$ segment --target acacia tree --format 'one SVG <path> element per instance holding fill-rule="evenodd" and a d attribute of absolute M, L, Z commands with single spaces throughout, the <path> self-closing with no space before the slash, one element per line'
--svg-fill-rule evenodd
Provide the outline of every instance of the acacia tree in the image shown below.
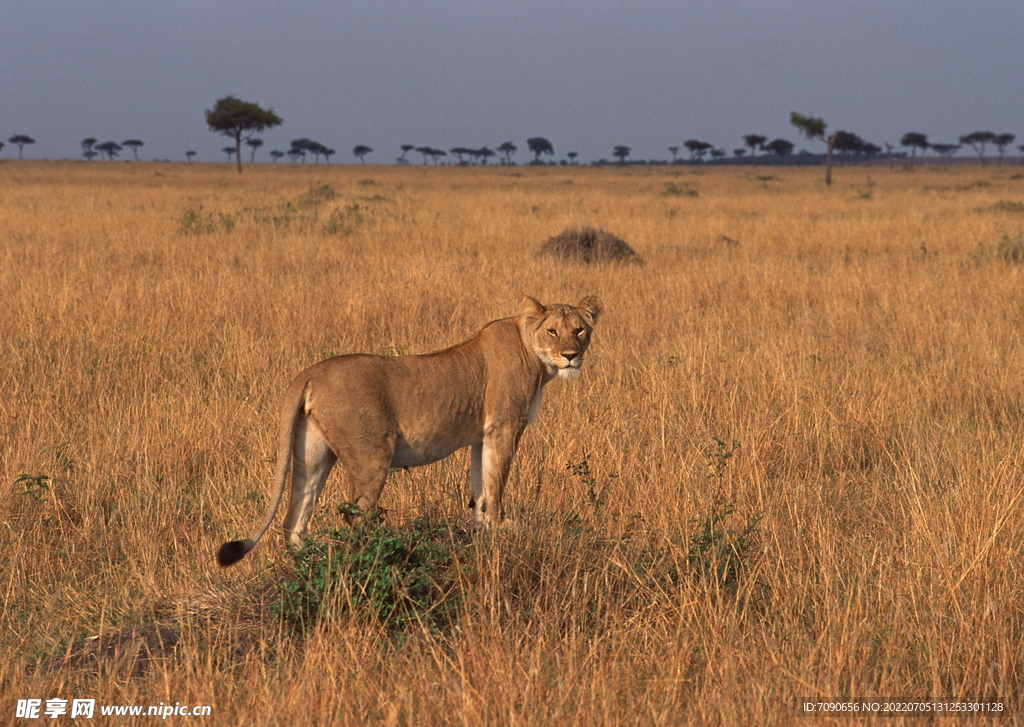
<path fill-rule="evenodd" d="M 502 163 L 506 165 L 512 165 L 512 155 L 517 151 L 518 147 L 510 141 L 506 141 L 497 147 L 497 151 L 501 153 L 504 158 Z"/>
<path fill-rule="evenodd" d="M 828 126 L 823 119 L 799 114 L 795 111 L 791 111 L 789 115 L 789 122 L 803 133 L 807 138 L 825 142 L 826 149 L 825 154 L 825 185 L 832 185 L 832 151 L 835 147 L 836 141 L 836 133 L 825 138 L 825 130 Z"/>
<path fill-rule="evenodd" d="M 553 147 L 550 141 L 542 137 L 534 137 L 527 139 L 528 149 L 535 155 L 534 164 L 540 164 L 540 154 L 554 155 Z"/>
<path fill-rule="evenodd" d="M 1006 148 L 1009 145 L 1014 141 L 1016 135 L 1008 133 L 1004 133 L 995 135 L 993 142 L 997 147 L 999 154 L 999 165 L 1001 165 Z"/>
<path fill-rule="evenodd" d="M 750 148 L 750 156 L 753 163 L 756 158 L 756 150 L 763 147 L 763 146 L 768 140 L 766 136 L 754 134 L 751 134 L 742 136 L 746 146 Z"/>
<path fill-rule="evenodd" d="M 793 143 L 781 138 L 777 138 L 766 144 L 762 148 L 779 157 L 785 157 L 792 153 L 794 147 Z"/>
<path fill-rule="evenodd" d="M 958 144 L 933 143 L 928 146 L 942 157 L 947 158 L 947 159 L 953 156 L 960 147 L 961 146 Z"/>
<path fill-rule="evenodd" d="M 237 151 L 237 147 L 227 146 L 222 148 L 222 151 L 227 155 L 229 163 L 232 161 L 232 157 Z"/>
<path fill-rule="evenodd" d="M 353 154 L 359 159 L 361 163 L 365 163 L 365 157 L 368 153 L 372 153 L 373 149 L 365 145 L 358 145 L 353 148 Z"/>
<path fill-rule="evenodd" d="M 317 164 L 320 160 L 320 156 L 325 154 L 328 150 L 324 145 L 305 137 L 291 141 L 291 149 L 288 153 L 291 157 L 293 152 L 297 152 L 296 156 L 301 156 L 304 163 L 307 152 L 314 155 Z"/>
<path fill-rule="evenodd" d="M 984 165 L 984 152 L 986 144 L 995 141 L 996 136 L 993 132 L 981 131 L 976 131 L 960 137 L 959 140 L 961 144 L 968 144 L 973 147 Z"/>
<path fill-rule="evenodd" d="M 672 155 L 672 162 L 675 163 L 678 161 L 678 157 L 679 147 L 677 146 L 672 146 L 668 148 Z"/>
<path fill-rule="evenodd" d="M 862 154 L 871 153 L 875 146 L 866 142 L 855 133 L 840 130 L 835 132 L 833 146 L 834 150 L 839 151 L 844 161 L 848 153 L 855 153 L 858 157 Z"/>
<path fill-rule="evenodd" d="M 691 139 L 684 142 L 683 146 L 691 153 L 691 161 L 701 161 L 706 153 L 713 148 L 713 145 L 709 143 L 694 139 Z"/>
<path fill-rule="evenodd" d="M 230 95 L 216 101 L 214 108 L 206 111 L 205 116 L 209 129 L 234 139 L 238 173 L 242 173 L 241 150 L 241 143 L 250 139 L 257 133 L 284 123 L 270 108 L 266 110 L 254 103 L 242 101 Z"/>
<path fill-rule="evenodd" d="M 273 150 L 269 152 L 269 153 L 272 158 L 273 162 L 277 162 L 281 157 L 285 156 L 284 152 L 277 150 Z"/>
<path fill-rule="evenodd" d="M 618 158 L 620 164 L 625 164 L 625 159 L 629 156 L 631 152 L 631 148 L 627 146 L 615 146 L 613 150 L 613 156 Z"/>
<path fill-rule="evenodd" d="M 193 157 L 197 154 L 194 150 L 189 150 L 185 152 L 185 154 L 188 162 L 191 162 Z"/>
<path fill-rule="evenodd" d="M 474 158 L 478 160 L 481 165 L 487 165 L 489 158 L 495 156 L 496 152 L 485 146 L 479 149 L 470 151 Z"/>
<path fill-rule="evenodd" d="M 429 146 L 422 146 L 418 147 L 415 147 L 415 151 L 423 155 L 423 163 L 425 166 L 428 162 L 428 158 L 434 150 Z"/>
<path fill-rule="evenodd" d="M 314 155 L 316 164 L 319 164 L 321 155 L 323 155 L 328 149 L 322 144 L 315 141 L 307 141 L 306 145 L 306 149 Z"/>
<path fill-rule="evenodd" d="M 23 149 L 25 145 L 34 144 L 35 140 L 28 136 L 19 134 L 8 139 L 9 143 L 17 145 L 19 149 L 19 159 L 23 159 Z"/>
<path fill-rule="evenodd" d="M 122 150 L 122 146 L 112 141 L 108 141 L 101 144 L 96 145 L 95 149 L 107 155 L 108 160 L 112 160 L 119 155 L 118 153 Z"/>
<path fill-rule="evenodd" d="M 879 155 L 883 150 L 883 149 L 877 145 L 869 142 L 864 144 L 862 148 L 858 151 L 865 153 L 869 158 Z"/>
<path fill-rule="evenodd" d="M 308 138 L 304 137 L 298 139 L 292 140 L 290 144 L 289 156 L 296 160 L 300 156 L 305 164 L 306 154 L 314 151 L 315 142 Z"/>
<path fill-rule="evenodd" d="M 449 149 L 449 153 L 456 155 L 458 158 L 458 163 L 461 167 L 461 165 L 465 164 L 464 155 L 470 154 L 474 151 L 466 147 L 460 147 L 462 146 Z"/>
<path fill-rule="evenodd" d="M 90 137 L 82 140 L 80 143 L 83 150 L 83 156 L 90 160 L 98 156 L 98 152 L 93 151 L 93 148 L 98 140 L 95 138 Z"/>
<path fill-rule="evenodd" d="M 915 158 L 917 148 L 922 150 L 923 157 L 930 145 L 927 139 L 927 135 L 917 132 L 908 132 L 901 137 L 900 145 L 911 148 L 912 152 L 912 166 Z"/>
<path fill-rule="evenodd" d="M 415 149 L 415 145 L 411 144 L 404 144 L 400 146 L 402 153 L 396 160 L 398 164 L 408 164 L 408 159 L 407 161 L 406 156 L 410 150 L 411 151 Z"/>
<path fill-rule="evenodd" d="M 256 151 L 264 144 L 263 140 L 259 138 L 251 138 L 246 140 L 246 144 L 252 148 L 250 162 L 253 165 Z"/>
<path fill-rule="evenodd" d="M 574 151 L 569 151 L 566 155 L 568 158 L 570 164 L 574 165 L 577 163 L 576 160 L 578 156 L 578 153 Z"/>
<path fill-rule="evenodd" d="M 308 145 L 308 149 L 313 153 L 317 164 L 320 162 L 320 157 L 328 151 L 325 145 L 324 145 L 319 142 L 313 141 Z"/>
<path fill-rule="evenodd" d="M 423 155 L 424 165 L 428 164 L 428 158 L 432 160 L 435 165 L 438 163 L 438 159 L 443 156 L 447 156 L 448 152 L 425 145 L 427 146 L 416 147 L 415 150 Z"/>
<path fill-rule="evenodd" d="M 131 148 L 134 156 L 135 160 L 138 161 L 138 148 L 144 145 L 142 141 L 137 139 L 130 139 L 123 142 L 122 146 Z"/>

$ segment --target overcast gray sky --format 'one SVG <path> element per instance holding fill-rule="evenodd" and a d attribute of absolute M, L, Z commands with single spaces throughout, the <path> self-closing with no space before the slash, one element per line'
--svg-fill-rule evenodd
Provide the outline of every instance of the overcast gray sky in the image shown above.
<path fill-rule="evenodd" d="M 822 145 L 801 140 L 788 122 L 789 111 L 824 117 L 831 129 L 846 129 L 880 145 L 897 143 L 905 131 L 923 131 L 933 142 L 951 142 L 973 130 L 1015 133 L 1024 144 L 1024 3 L 1020 0 L 823 0 L 631 0 L 518 0 L 362 0 L 355 2 L 256 0 L 6 0 L 0 30 L 0 139 L 27 133 L 38 142 L 25 150 L 26 158 L 79 158 L 81 138 L 145 141 L 139 157 L 181 159 L 187 149 L 197 150 L 199 160 L 223 160 L 226 139 L 206 130 L 203 112 L 228 93 L 275 109 L 285 124 L 264 134 L 265 149 L 287 149 L 290 139 L 307 136 L 339 151 L 334 161 L 352 162 L 351 148 L 360 143 L 374 148 L 367 162 L 392 163 L 403 143 L 439 147 L 497 145 L 509 139 L 521 147 L 516 159 L 526 161 L 526 138 L 540 135 L 553 142 L 557 158 L 576 150 L 584 161 L 610 156 L 613 145 L 630 145 L 633 158 L 669 158 L 667 148 L 695 137 L 730 151 L 750 132 L 787 139 L 816 152 Z M 17 154 L 10 144 L 0 156 Z"/>

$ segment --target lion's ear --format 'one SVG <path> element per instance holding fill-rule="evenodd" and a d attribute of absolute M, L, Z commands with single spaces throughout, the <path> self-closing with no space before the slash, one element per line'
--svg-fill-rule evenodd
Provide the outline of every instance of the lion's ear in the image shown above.
<path fill-rule="evenodd" d="M 534 298 L 527 296 L 523 298 L 522 307 L 522 313 L 527 317 L 543 316 L 547 311 L 546 307 Z"/>
<path fill-rule="evenodd" d="M 590 326 L 595 325 L 598 317 L 602 311 L 602 307 L 599 299 L 595 296 L 588 296 L 579 301 L 576 307 L 578 312 Z"/>

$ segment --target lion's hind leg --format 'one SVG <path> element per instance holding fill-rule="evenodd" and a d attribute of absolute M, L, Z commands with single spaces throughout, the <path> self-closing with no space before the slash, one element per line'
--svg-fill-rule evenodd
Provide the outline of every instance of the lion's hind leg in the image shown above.
<path fill-rule="evenodd" d="M 483 491 L 482 460 L 483 443 L 476 443 L 471 446 L 471 462 L 470 471 L 471 493 L 468 506 L 474 513 L 474 519 L 481 520 L 477 504 L 482 501 Z"/>
<path fill-rule="evenodd" d="M 326 439 L 314 423 L 307 417 L 300 416 L 296 426 L 293 444 L 293 459 L 291 477 L 291 491 L 288 511 L 283 523 L 285 540 L 295 546 L 301 546 L 310 518 L 337 457 Z"/>

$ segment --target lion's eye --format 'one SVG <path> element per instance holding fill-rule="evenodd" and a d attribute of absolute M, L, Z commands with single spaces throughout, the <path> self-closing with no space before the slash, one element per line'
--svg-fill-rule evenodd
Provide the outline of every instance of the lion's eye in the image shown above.
<path fill-rule="evenodd" d="M 556 329 L 552 328 L 547 330 L 547 333 L 552 336 L 557 337 L 558 333 Z"/>
<path fill-rule="evenodd" d="M 582 328 L 578 328 L 573 331 L 573 335 L 577 337 L 579 337 L 584 333 L 584 329 Z"/>

